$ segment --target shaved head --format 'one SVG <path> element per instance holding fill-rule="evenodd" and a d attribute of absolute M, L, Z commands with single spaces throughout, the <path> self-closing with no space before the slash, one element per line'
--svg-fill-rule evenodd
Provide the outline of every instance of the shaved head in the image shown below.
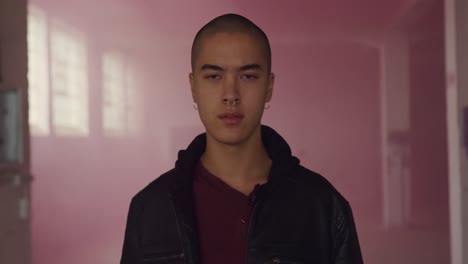
<path fill-rule="evenodd" d="M 202 27 L 195 36 L 192 46 L 191 53 L 191 59 L 192 73 L 194 70 L 203 39 L 214 35 L 217 33 L 244 33 L 250 35 L 258 40 L 258 41 L 263 48 L 265 57 L 267 62 L 268 72 L 271 72 L 271 50 L 268 38 L 262 29 L 261 29 L 250 20 L 242 16 L 235 14 L 226 14 L 215 18 Z"/>

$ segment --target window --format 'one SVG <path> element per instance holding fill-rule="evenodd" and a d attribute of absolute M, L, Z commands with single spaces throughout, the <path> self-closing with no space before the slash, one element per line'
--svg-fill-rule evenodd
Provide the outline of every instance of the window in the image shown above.
<path fill-rule="evenodd" d="M 124 135 L 126 126 L 125 121 L 125 70 L 122 57 L 118 52 L 104 52 L 102 59 L 102 89 L 103 93 L 102 100 L 102 118 L 103 116 L 102 124 L 104 133 L 108 135 Z"/>
<path fill-rule="evenodd" d="M 49 122 L 49 86 L 48 43 L 48 37 L 47 18 L 43 11 L 33 6 L 29 6 L 28 23 L 28 65 L 29 99 L 29 124 L 32 135 L 43 136 L 49 135 L 50 131 Z"/>
<path fill-rule="evenodd" d="M 82 36 L 73 29 L 55 21 L 50 32 L 51 71 L 52 89 L 52 123 L 56 134 L 59 135 L 85 136 L 89 134 L 88 92 L 87 59 L 87 50 Z"/>
<path fill-rule="evenodd" d="M 103 102 L 102 106 L 103 126 L 103 130 L 106 135 L 116 135 L 120 136 L 127 135 L 135 135 L 140 131 L 141 123 L 141 101 L 139 97 L 139 86 L 137 82 L 138 79 L 134 70 L 126 63 L 122 54 L 114 51 L 104 53 L 102 59 L 102 80 Z"/>

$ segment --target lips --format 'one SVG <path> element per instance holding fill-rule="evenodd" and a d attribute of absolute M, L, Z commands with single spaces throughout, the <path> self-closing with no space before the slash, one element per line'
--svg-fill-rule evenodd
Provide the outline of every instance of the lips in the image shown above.
<path fill-rule="evenodd" d="M 243 118 L 243 115 L 241 113 L 237 112 L 226 112 L 219 116 L 219 117 L 223 119 L 224 118 Z"/>
<path fill-rule="evenodd" d="M 235 125 L 240 123 L 244 117 L 245 116 L 238 112 L 227 112 L 220 115 L 219 116 L 220 119 L 227 125 Z"/>

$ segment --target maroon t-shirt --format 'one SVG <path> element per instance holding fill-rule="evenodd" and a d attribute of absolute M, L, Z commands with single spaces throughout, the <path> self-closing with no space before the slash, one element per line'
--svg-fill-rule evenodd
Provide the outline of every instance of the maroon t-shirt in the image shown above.
<path fill-rule="evenodd" d="M 194 171 L 193 183 L 194 199 L 200 248 L 201 260 L 203 264 L 240 264 L 246 262 L 247 244 L 247 236 L 250 216 L 252 208 L 252 193 L 249 197 L 234 189 L 218 178 L 206 170 L 200 160 Z"/>

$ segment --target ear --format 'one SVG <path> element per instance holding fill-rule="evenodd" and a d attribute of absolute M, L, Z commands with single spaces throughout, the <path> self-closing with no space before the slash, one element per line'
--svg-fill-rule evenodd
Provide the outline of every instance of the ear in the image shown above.
<path fill-rule="evenodd" d="M 273 89 L 274 85 L 275 77 L 274 73 L 271 72 L 269 76 L 268 83 L 267 91 L 266 92 L 266 102 L 270 102 L 272 98 L 273 93 Z"/>
<path fill-rule="evenodd" d="M 193 73 L 189 73 L 189 81 L 192 95 L 193 101 L 193 102 L 197 103 L 197 99 L 196 92 L 194 85 L 194 77 Z"/>

